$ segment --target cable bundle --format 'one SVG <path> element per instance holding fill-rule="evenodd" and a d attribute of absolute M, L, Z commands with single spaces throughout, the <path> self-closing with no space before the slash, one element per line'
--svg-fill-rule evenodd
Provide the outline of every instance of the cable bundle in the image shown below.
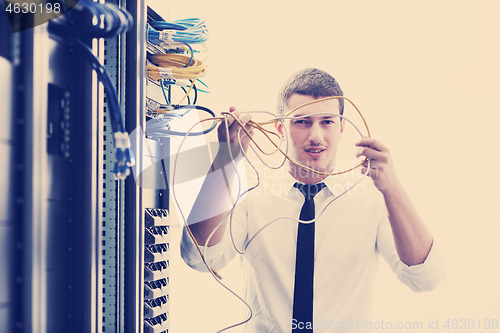
<path fill-rule="evenodd" d="M 88 0 L 80 0 L 78 5 L 71 12 L 57 20 L 51 21 L 49 28 L 50 32 L 66 38 L 68 42 L 73 42 L 75 46 L 81 50 L 83 54 L 91 63 L 93 68 L 96 72 L 98 78 L 102 83 L 104 87 L 108 101 L 110 121 L 113 130 L 115 154 L 115 163 L 113 173 L 117 179 L 125 179 L 130 173 L 130 167 L 134 165 L 134 160 L 130 145 L 128 134 L 125 129 L 124 120 L 118 100 L 116 89 L 107 71 L 95 56 L 92 51 L 80 38 L 114 38 L 127 31 L 133 26 L 133 17 L 126 11 L 113 4 L 102 4 Z"/>
<path fill-rule="evenodd" d="M 154 80 L 167 79 L 197 79 L 205 76 L 208 70 L 207 64 L 195 58 L 190 61 L 190 56 L 179 54 L 158 54 L 150 56 L 153 64 L 148 64 L 148 77 Z M 189 66 L 185 67 L 186 63 Z"/>
<path fill-rule="evenodd" d="M 215 114 L 209 109 L 205 107 L 197 105 L 177 105 L 173 106 L 169 106 L 166 108 L 161 107 L 155 110 L 159 115 L 157 118 L 147 121 L 146 136 L 154 138 L 157 137 L 165 137 L 174 135 L 179 136 L 198 136 L 206 134 L 213 130 L 216 126 L 218 122 L 215 117 Z M 182 118 L 192 110 L 200 110 L 209 113 L 214 120 L 211 126 L 207 129 L 197 132 L 190 131 L 188 132 L 184 132 L 174 131 L 170 129 L 170 121 L 176 118 Z"/>
<path fill-rule="evenodd" d="M 149 78 L 159 82 L 164 95 L 167 106 L 171 105 L 170 86 L 177 86 L 181 88 L 185 94 L 177 104 L 182 104 L 187 98 L 187 105 L 196 104 L 198 95 L 198 91 L 208 93 L 209 90 L 206 84 L 199 80 L 207 74 L 208 68 L 206 61 L 208 54 L 208 49 L 204 43 L 209 36 L 205 21 L 197 18 L 191 18 L 167 22 L 165 21 L 153 21 L 148 25 L 147 34 L 147 41 L 165 49 L 165 53 L 159 54 L 153 54 L 148 57 L 147 69 Z M 147 125 L 151 130 L 146 132 L 151 133 L 167 135 L 182 135 L 184 134 L 169 130 L 170 121 L 160 120 L 162 111 L 157 113 L 153 110 L 154 118 L 160 121 L 160 123 Z M 194 55 L 197 50 L 193 50 L 192 44 L 201 44 L 205 50 L 206 55 L 203 60 L 197 59 Z M 196 81 L 198 81 L 207 89 L 203 90 L 196 87 Z M 194 98 L 192 103 L 189 95 L 194 89 Z M 209 129 L 211 130 L 216 127 L 213 126 Z M 158 128 L 163 130 L 156 131 Z"/>
<path fill-rule="evenodd" d="M 103 4 L 89 0 L 80 0 L 78 4 L 70 12 L 63 10 L 66 14 L 51 22 L 49 26 L 49 31 L 53 33 L 61 36 L 77 38 L 113 38 L 126 32 L 133 26 L 133 18 L 127 11 L 120 8 L 114 4 L 108 3 Z M 62 5 L 65 6 L 63 0 Z"/>
<path fill-rule="evenodd" d="M 152 28 L 148 29 L 148 39 L 155 44 L 163 42 L 175 42 L 191 44 L 200 44 L 205 42 L 209 38 L 209 33 L 204 20 L 197 18 L 186 19 L 167 22 L 163 21 L 156 21 L 151 23 Z"/>

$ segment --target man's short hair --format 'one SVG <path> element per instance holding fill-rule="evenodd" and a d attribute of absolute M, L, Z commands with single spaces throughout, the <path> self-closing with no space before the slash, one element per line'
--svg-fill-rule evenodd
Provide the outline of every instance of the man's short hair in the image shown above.
<path fill-rule="evenodd" d="M 312 97 L 316 99 L 334 96 L 343 96 L 343 93 L 337 81 L 328 73 L 322 70 L 314 68 L 307 68 L 294 73 L 285 83 L 282 88 L 278 98 L 278 116 L 284 116 L 287 111 L 287 104 L 290 97 L 294 94 L 298 94 Z M 339 106 L 340 114 L 343 115 L 344 105 L 344 100 L 339 98 Z"/>

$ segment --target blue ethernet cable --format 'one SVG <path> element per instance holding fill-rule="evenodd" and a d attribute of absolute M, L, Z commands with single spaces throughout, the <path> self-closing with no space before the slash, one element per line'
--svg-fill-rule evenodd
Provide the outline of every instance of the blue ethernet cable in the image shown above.
<path fill-rule="evenodd" d="M 170 105 L 170 102 L 167 96 L 165 91 L 164 80 L 160 80 L 159 79 L 160 83 L 162 89 L 163 95 L 165 99 L 167 105 Z"/>
<path fill-rule="evenodd" d="M 60 36 L 79 38 L 113 38 L 128 31 L 133 25 L 133 19 L 131 14 L 115 5 L 110 3 L 106 3 L 102 4 L 94 2 L 91 0 L 80 0 L 78 4 L 71 11 L 55 20 L 51 21 L 49 25 L 49 31 Z M 88 24 L 89 18 L 92 23 L 93 19 L 98 20 L 93 24 Z"/>
<path fill-rule="evenodd" d="M 199 29 L 205 27 L 205 21 L 198 18 L 186 18 L 188 19 L 183 19 L 171 21 L 154 21 L 150 24 L 156 29 L 161 29 L 182 30 L 187 30 L 189 29 L 194 30 Z"/>
<path fill-rule="evenodd" d="M 130 146 L 128 135 L 126 131 L 115 88 L 109 75 L 105 68 L 104 68 L 88 46 L 79 39 L 75 39 L 75 46 L 81 50 L 84 55 L 88 58 L 91 63 L 93 68 L 97 74 L 99 81 L 103 84 L 106 94 L 110 111 L 109 113 L 114 137 L 115 157 L 115 163 L 113 172 L 118 179 L 125 179 L 130 173 L 129 167 L 134 166 L 134 158 Z"/>
<path fill-rule="evenodd" d="M 197 19 L 191 19 L 192 21 L 188 19 L 183 21 L 191 22 L 184 25 L 185 29 L 176 29 L 172 28 L 171 22 L 156 21 L 151 23 L 148 27 L 147 34 L 147 39 L 152 43 L 157 45 L 163 42 L 177 42 L 189 44 L 200 44 L 205 42 L 209 38 L 209 33 L 204 21 Z M 175 21 L 173 22 L 176 24 L 183 20 Z"/>
<path fill-rule="evenodd" d="M 65 38 L 66 42 L 74 44 L 84 55 L 90 62 L 98 77 L 99 81 L 103 84 L 108 101 L 110 120 L 113 132 L 115 153 L 115 162 L 113 173 L 117 179 L 125 179 L 130 173 L 130 167 L 134 165 L 134 158 L 130 146 L 128 134 L 125 130 L 124 120 L 121 111 L 115 87 L 108 73 L 95 56 L 92 51 L 80 38 L 113 38 L 128 31 L 133 26 L 133 17 L 125 10 L 123 10 L 116 5 L 107 3 L 103 4 L 95 2 L 91 0 L 80 0 L 79 4 L 69 13 L 49 23 L 49 32 Z M 98 20 L 93 24 L 88 24 L 90 18 Z"/>
<path fill-rule="evenodd" d="M 197 90 L 204 93 L 210 93 L 210 89 L 207 84 L 206 84 L 201 80 L 199 79 L 195 80 L 199 82 L 207 89 L 200 89 L 198 86 Z"/>

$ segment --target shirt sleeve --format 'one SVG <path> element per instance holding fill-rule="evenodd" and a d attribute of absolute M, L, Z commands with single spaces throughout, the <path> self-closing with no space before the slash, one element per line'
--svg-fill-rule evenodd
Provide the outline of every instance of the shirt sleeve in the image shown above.
<path fill-rule="evenodd" d="M 444 261 L 439 247 L 439 243 L 434 239 L 430 250 L 424 262 L 421 264 L 409 266 L 402 262 L 399 257 L 396 250 L 393 237 L 392 232 L 388 218 L 385 218 L 379 225 L 377 237 L 377 247 L 383 258 L 389 265 L 391 269 L 402 283 L 408 286 L 413 292 L 421 292 L 433 290 L 437 287 L 444 277 Z"/>
<path fill-rule="evenodd" d="M 240 249 L 243 249 L 247 235 L 247 230 L 246 228 L 248 215 L 246 210 L 247 206 L 246 200 L 244 200 L 236 206 L 225 231 L 223 239 L 218 243 L 209 247 L 199 246 L 201 252 L 205 254 L 205 264 L 193 240 L 184 226 L 180 247 L 181 256 L 188 266 L 201 272 L 208 272 L 207 265 L 213 269 L 218 271 L 225 267 L 229 261 L 233 259 Z"/>
<path fill-rule="evenodd" d="M 218 243 L 209 247 L 199 246 L 201 252 L 205 254 L 206 266 L 198 250 L 187 230 L 184 227 L 181 243 L 181 256 L 188 266 L 189 266 L 196 270 L 203 272 L 208 272 L 206 265 L 216 270 L 217 271 L 221 269 L 234 257 L 236 252 L 231 250 L 227 241 L 227 235 Z"/>

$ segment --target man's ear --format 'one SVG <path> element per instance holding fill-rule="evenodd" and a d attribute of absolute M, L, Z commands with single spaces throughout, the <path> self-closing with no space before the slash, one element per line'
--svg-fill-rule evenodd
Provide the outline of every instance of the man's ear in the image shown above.
<path fill-rule="evenodd" d="M 340 134 L 339 139 L 343 138 L 342 137 L 343 132 L 345 127 L 345 119 L 343 118 L 341 118 L 341 121 L 340 126 L 341 124 L 340 130 Z"/>
<path fill-rule="evenodd" d="M 277 129 L 281 136 L 282 139 L 284 136 L 283 124 L 282 121 L 277 121 L 275 124 L 276 129 Z"/>

